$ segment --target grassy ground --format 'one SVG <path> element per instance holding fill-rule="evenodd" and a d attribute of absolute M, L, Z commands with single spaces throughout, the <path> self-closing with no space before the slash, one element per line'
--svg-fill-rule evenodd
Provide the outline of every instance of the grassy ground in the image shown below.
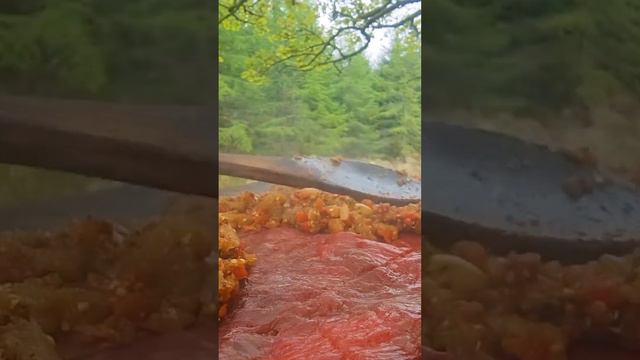
<path fill-rule="evenodd" d="M 248 183 L 252 181 L 252 180 L 245 179 L 241 178 L 233 177 L 223 175 L 219 175 L 219 188 L 224 188 L 243 185 Z"/>
<path fill-rule="evenodd" d="M 67 195 L 79 194 L 119 185 L 118 183 L 71 174 L 28 167 L 0 164 L 0 206 L 11 206 L 33 201 L 58 198 Z"/>

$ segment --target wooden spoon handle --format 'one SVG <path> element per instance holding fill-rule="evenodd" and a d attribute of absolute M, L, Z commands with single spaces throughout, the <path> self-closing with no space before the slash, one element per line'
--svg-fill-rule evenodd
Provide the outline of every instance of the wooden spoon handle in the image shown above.
<path fill-rule="evenodd" d="M 379 202 L 386 202 L 396 205 L 404 205 L 420 201 L 420 184 L 415 181 L 400 181 L 405 179 L 395 171 L 374 165 L 352 160 L 341 160 L 318 157 L 277 157 L 219 153 L 219 170 L 221 174 L 253 179 L 260 181 L 300 188 L 309 187 L 337 194 L 348 195 L 358 200 L 367 199 Z"/>
<path fill-rule="evenodd" d="M 270 183 L 296 187 L 325 187 L 315 174 L 311 173 L 309 169 L 288 158 L 268 156 L 220 153 L 218 157 L 220 174 L 251 179 Z"/>
<path fill-rule="evenodd" d="M 12 97 L 0 97 L 0 162 L 34 166 L 92 176 L 178 192 L 216 197 L 217 160 L 215 112 L 211 109 L 191 107 L 140 106 L 118 105 L 94 102 Z"/>

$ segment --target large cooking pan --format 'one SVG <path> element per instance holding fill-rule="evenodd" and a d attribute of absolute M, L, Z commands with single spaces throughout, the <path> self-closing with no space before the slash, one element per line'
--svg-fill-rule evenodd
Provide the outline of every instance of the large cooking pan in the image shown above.
<path fill-rule="evenodd" d="M 574 360 L 627 360 L 638 359 L 639 353 L 636 351 L 625 350 L 604 342 L 602 343 L 584 343 L 574 346 L 569 353 L 569 359 Z M 253 182 L 248 184 L 220 189 L 220 196 L 230 196 L 245 191 L 257 192 L 258 193 L 267 191 L 273 184 L 261 182 Z M 465 359 L 457 359 L 447 354 L 434 351 L 423 345 L 423 358 L 431 360 L 467 360 Z M 427 212 L 427 216 L 433 216 L 433 214 L 429 214 L 431 207 L 425 207 L 422 212 Z M 482 134 L 482 136 L 486 135 L 493 136 L 493 134 Z M 464 167 L 464 162 L 459 165 Z M 436 128 L 441 127 L 439 123 Z M 566 259 L 566 256 L 559 256 Z M 446 127 L 446 125 L 441 126 Z"/>
<path fill-rule="evenodd" d="M 101 190 L 84 194 L 34 202 L 15 207 L 0 208 L 0 231 L 17 229 L 28 230 L 48 229 L 55 230 L 64 227 L 71 219 L 90 215 L 130 224 L 142 223 L 168 211 L 177 211 L 192 204 L 196 206 L 216 206 L 216 200 L 184 195 L 129 185 L 123 185 L 116 188 Z M 217 335 L 215 325 L 201 325 L 189 330 L 172 334 L 151 337 L 123 347 L 91 354 L 79 354 L 75 352 L 69 358 L 81 360 L 137 360 L 144 357 L 160 360 L 190 359 L 195 360 L 212 359 L 212 354 L 217 351 Z M 635 354 L 617 355 L 606 349 L 588 347 L 579 349 L 574 359 L 590 359 L 599 360 L 607 358 L 624 360 L 634 358 Z M 273 185 L 259 182 L 221 189 L 220 196 L 229 196 L 244 191 L 263 192 Z"/>

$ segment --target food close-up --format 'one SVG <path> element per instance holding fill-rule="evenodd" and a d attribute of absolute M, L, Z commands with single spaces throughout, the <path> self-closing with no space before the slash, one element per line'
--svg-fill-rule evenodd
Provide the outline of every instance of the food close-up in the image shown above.
<path fill-rule="evenodd" d="M 640 279 L 639 274 L 640 250 L 640 191 L 628 179 L 607 173 L 562 151 L 495 132 L 439 122 L 424 123 L 425 156 L 423 160 L 430 170 L 422 180 L 424 192 L 423 297 L 423 345 L 429 358 L 455 360 L 627 360 L 640 358 Z M 587 191 L 569 192 L 566 185 L 571 178 L 594 183 Z"/>
<path fill-rule="evenodd" d="M 269 359 L 310 358 L 342 359 L 348 358 L 385 359 L 421 359 L 421 245 L 420 240 L 421 224 L 420 203 L 400 206 L 363 201 L 310 188 L 298 189 L 278 187 L 263 193 L 247 192 L 219 199 L 219 261 L 218 306 L 220 359 Z"/>
<path fill-rule="evenodd" d="M 640 34 L 640 12 L 636 1 L 485 1 L 435 0 L 425 2 L 427 31 L 422 48 L 423 89 L 422 162 L 424 259 L 423 280 L 423 344 L 429 360 L 640 360 L 640 121 L 639 54 L 636 49 Z"/>
<path fill-rule="evenodd" d="M 449 359 L 520 359 L 524 360 L 565 359 L 636 359 L 639 355 L 640 334 L 638 317 L 640 313 L 638 269 L 639 252 L 635 251 L 624 256 L 604 255 L 595 260 L 579 264 L 566 265 L 554 260 L 544 260 L 536 253 L 512 253 L 506 256 L 493 256 L 478 242 L 460 241 L 445 252 L 429 247 L 424 253 L 427 265 L 424 278 L 426 345 L 449 353 Z"/>
<path fill-rule="evenodd" d="M 165 334 L 173 334 L 202 325 L 207 326 L 215 321 L 215 288 L 213 282 L 215 271 L 214 231 L 210 220 L 214 215 L 213 211 L 202 207 L 195 212 L 168 214 L 143 221 L 141 225 L 124 226 L 102 219 L 79 217 L 61 229 L 53 231 L 36 230 L 6 231 L 0 235 L 0 360 L 110 359 L 136 358 L 134 345 L 148 355 L 161 350 L 158 345 L 147 340 Z M 181 335 L 163 338 L 163 342 L 179 344 Z M 193 358 L 195 353 L 186 353 Z"/>

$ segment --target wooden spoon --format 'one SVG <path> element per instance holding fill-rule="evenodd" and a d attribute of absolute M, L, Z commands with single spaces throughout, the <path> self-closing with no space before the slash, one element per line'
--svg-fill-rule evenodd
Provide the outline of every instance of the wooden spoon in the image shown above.
<path fill-rule="evenodd" d="M 36 98 L 0 97 L 0 162 L 33 166 L 126 182 L 178 192 L 212 196 L 216 196 L 215 182 L 217 178 L 216 113 L 214 108 L 204 108 L 169 106 L 136 106 L 82 101 Z"/>
<path fill-rule="evenodd" d="M 0 162 L 29 165 L 61 170 L 179 192 L 217 197 L 218 164 L 222 174 L 246 177 L 284 185 L 314 187 L 333 192 L 397 204 L 418 201 L 421 197 L 421 184 L 385 168 L 349 160 L 339 161 L 323 158 L 282 158 L 224 154 L 218 160 L 216 109 L 212 107 L 142 106 L 36 98 L 0 97 Z M 433 122 L 423 122 L 424 203 L 425 235 L 433 242 L 444 247 L 457 240 L 479 240 L 496 253 L 514 251 L 534 251 L 557 260 L 582 262 L 605 253 L 624 254 L 640 244 L 640 193 L 622 180 L 604 176 L 573 162 L 566 156 L 543 147 L 485 131 Z M 571 181 L 580 184 L 592 182 L 592 187 L 576 194 L 566 190 Z"/>
<path fill-rule="evenodd" d="M 291 158 L 219 153 L 219 173 L 224 174 L 295 187 L 312 187 L 333 193 L 344 194 L 359 199 L 365 198 L 377 201 L 400 205 L 420 201 L 421 195 L 421 184 L 395 171 L 377 165 L 351 160 L 344 160 L 335 158 L 309 157 L 296 156 Z"/>

